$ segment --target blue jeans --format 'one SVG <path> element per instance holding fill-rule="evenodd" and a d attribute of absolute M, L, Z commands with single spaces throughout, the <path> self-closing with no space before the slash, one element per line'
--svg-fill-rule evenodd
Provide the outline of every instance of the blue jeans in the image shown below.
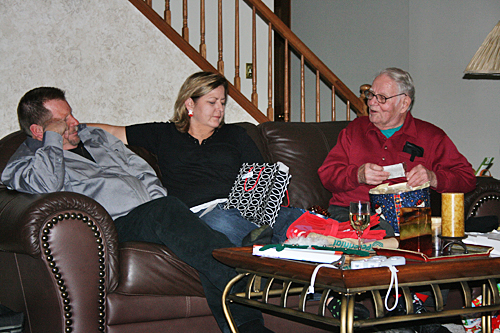
<path fill-rule="evenodd" d="M 224 204 L 218 204 L 213 210 L 201 217 L 204 222 L 213 229 L 227 236 L 231 242 L 236 246 L 241 246 L 243 238 L 249 234 L 253 230 L 259 227 L 243 217 L 238 209 L 232 209 L 224 210 L 223 208 Z M 286 233 L 289 226 L 305 212 L 299 208 L 281 207 L 273 227 L 273 232 L 272 243 L 274 244 L 283 243 L 286 239 Z M 196 215 L 200 216 L 203 212 L 200 212 Z"/>
<path fill-rule="evenodd" d="M 226 236 L 212 229 L 189 210 L 187 206 L 175 197 L 169 196 L 150 201 L 137 207 L 126 215 L 115 220 L 119 242 L 137 241 L 148 242 L 165 245 L 170 249 L 183 261 L 198 271 L 204 290 L 207 301 L 214 316 L 219 326 L 223 332 L 230 332 L 228 324 L 223 313 L 222 304 L 222 293 L 227 283 L 237 274 L 234 269 L 219 262 L 212 255 L 213 249 L 232 247 L 234 246 Z M 232 303 L 230 306 L 233 317 L 237 326 L 257 319 L 263 321 L 262 313 L 254 308 Z M 244 290 L 244 283 L 237 284 L 232 290 L 238 292 Z"/>

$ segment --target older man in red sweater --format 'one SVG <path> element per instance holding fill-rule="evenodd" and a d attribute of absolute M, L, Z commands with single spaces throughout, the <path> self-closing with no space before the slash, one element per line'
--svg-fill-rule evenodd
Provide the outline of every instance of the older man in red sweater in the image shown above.
<path fill-rule="evenodd" d="M 414 118 L 410 112 L 414 102 L 415 90 L 410 74 L 398 68 L 389 68 L 380 72 L 373 82 L 371 89 L 366 93 L 368 100 L 369 116 L 356 118 L 340 133 L 336 146 L 329 153 L 318 173 L 325 188 L 332 192 L 329 211 L 334 219 L 345 222 L 348 218 L 348 206 L 351 201 L 369 200 L 368 190 L 384 182 L 391 184 L 406 182 L 413 188 L 430 182 L 430 186 L 438 192 L 469 192 L 475 188 L 476 180 L 472 166 L 456 147 L 443 130 L 427 122 Z M 394 165 L 402 162 L 406 164 L 406 176 L 388 180 L 390 173 L 384 170 L 384 166 Z"/>

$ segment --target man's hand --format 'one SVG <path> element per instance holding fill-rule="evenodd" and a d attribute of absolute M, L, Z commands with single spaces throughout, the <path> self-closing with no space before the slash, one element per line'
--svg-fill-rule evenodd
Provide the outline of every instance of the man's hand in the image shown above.
<path fill-rule="evenodd" d="M 366 163 L 359 167 L 358 172 L 358 181 L 360 184 L 377 185 L 381 184 L 383 181 L 387 180 L 390 175 L 390 172 L 383 171 L 383 167 L 375 164 L 370 163 Z"/>
<path fill-rule="evenodd" d="M 437 186 L 437 179 L 435 174 L 433 171 L 429 170 L 420 164 L 409 171 L 406 176 L 407 178 L 407 182 L 408 186 L 412 187 L 416 187 L 420 186 L 429 181 L 431 187 L 436 188 Z"/>
<path fill-rule="evenodd" d="M 51 119 L 45 124 L 45 128 L 44 132 L 46 131 L 50 131 L 55 132 L 59 134 L 64 137 L 64 134 L 67 134 L 68 128 L 66 121 L 62 119 Z"/>

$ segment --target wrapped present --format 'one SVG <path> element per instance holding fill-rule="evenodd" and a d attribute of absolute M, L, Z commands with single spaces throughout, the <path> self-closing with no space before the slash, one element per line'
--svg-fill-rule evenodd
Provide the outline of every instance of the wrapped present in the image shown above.
<path fill-rule="evenodd" d="M 377 215 L 378 215 L 392 225 L 396 234 L 400 233 L 399 223 L 400 215 L 400 209 L 403 207 L 430 207 L 430 195 L 429 182 L 428 182 L 421 186 L 414 188 L 408 187 L 406 182 L 393 185 L 386 184 L 382 184 L 370 190 L 369 192 L 371 204 Z"/>

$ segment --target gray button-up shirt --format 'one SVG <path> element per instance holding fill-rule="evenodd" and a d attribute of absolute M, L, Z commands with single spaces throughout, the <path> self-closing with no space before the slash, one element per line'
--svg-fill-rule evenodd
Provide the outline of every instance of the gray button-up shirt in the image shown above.
<path fill-rule="evenodd" d="M 64 150 L 62 137 L 57 133 L 49 131 L 45 132 L 43 141 L 28 138 L 18 149 L 9 161 L 2 174 L 1 179 L 8 188 L 28 193 L 48 193 L 60 191 L 68 191 L 80 193 L 93 198 L 103 206 L 114 219 L 126 214 L 139 205 L 167 195 L 167 191 L 162 185 L 155 172 L 146 161 L 128 149 L 119 139 L 100 129 L 88 127 L 81 123 L 79 130 L 79 136 L 88 151 L 96 162 L 87 159 L 73 152 Z"/>

